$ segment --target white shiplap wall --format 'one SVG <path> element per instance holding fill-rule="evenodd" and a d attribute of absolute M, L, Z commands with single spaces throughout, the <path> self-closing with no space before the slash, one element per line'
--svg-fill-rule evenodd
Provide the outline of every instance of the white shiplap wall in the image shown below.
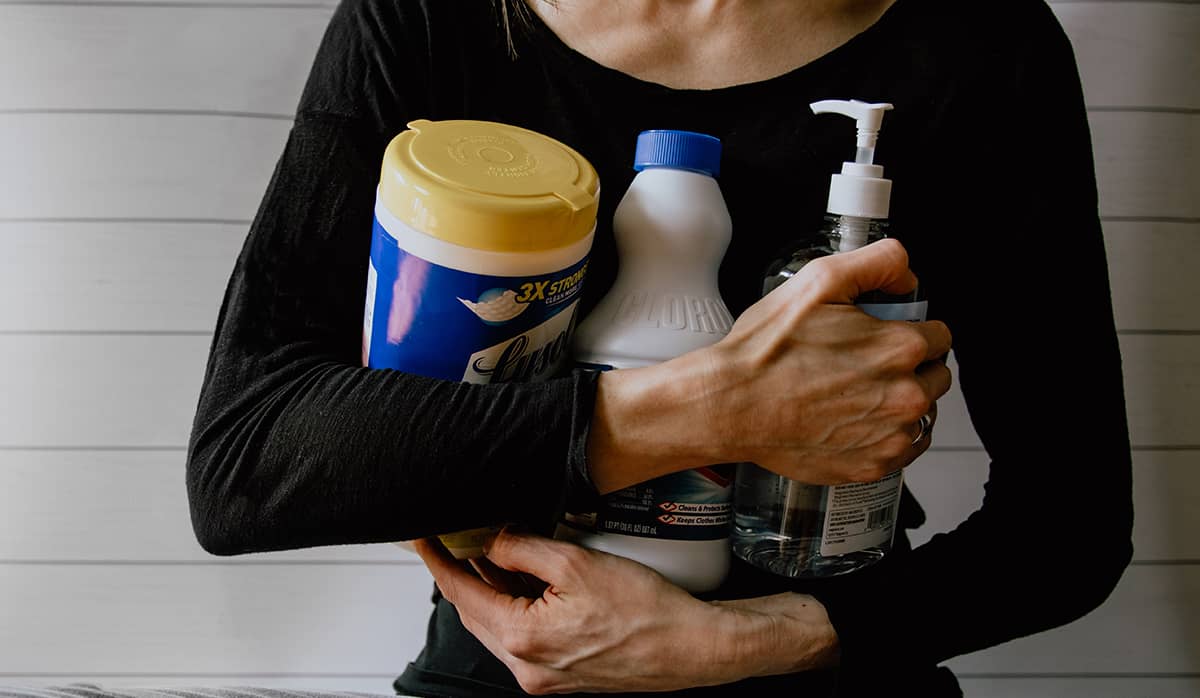
<path fill-rule="evenodd" d="M 389 692 L 388 681 L 420 647 L 430 585 L 422 566 L 392 546 L 353 546 L 223 559 L 208 557 L 192 539 L 183 491 L 183 450 L 222 287 L 287 133 L 294 105 L 330 10 L 329 4 L 279 1 L 0 2 L 0 367 L 0 488 L 0 685 L 96 681 L 109 685 L 258 685 Z M 1054 3 L 1076 47 L 1089 103 L 1135 449 L 1136 561 L 1107 605 L 1077 624 L 953 661 L 969 696 L 1200 696 L 1200 351 L 1200 126 L 1200 3 L 1127 1 Z M 935 450 L 910 469 L 910 481 L 931 514 L 923 536 L 951 528 L 978 505 L 987 466 L 957 393 L 943 404 Z"/>

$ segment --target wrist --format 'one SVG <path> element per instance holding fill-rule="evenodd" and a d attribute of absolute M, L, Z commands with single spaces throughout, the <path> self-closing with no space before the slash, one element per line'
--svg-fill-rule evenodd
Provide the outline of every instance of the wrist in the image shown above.
<path fill-rule="evenodd" d="M 598 377 L 596 399 L 588 437 L 587 454 L 591 479 L 600 495 L 671 473 L 722 462 L 712 430 L 705 428 L 709 415 L 703 392 L 703 375 L 712 359 L 702 349 L 663 363 L 642 368 L 605 371 Z"/>
<path fill-rule="evenodd" d="M 723 618 L 722 644 L 731 654 L 725 659 L 735 680 L 753 677 L 794 673 L 831 667 L 838 663 L 839 651 L 838 637 L 822 604 L 811 596 L 794 593 L 783 593 L 771 596 L 713 603 L 725 611 Z"/>

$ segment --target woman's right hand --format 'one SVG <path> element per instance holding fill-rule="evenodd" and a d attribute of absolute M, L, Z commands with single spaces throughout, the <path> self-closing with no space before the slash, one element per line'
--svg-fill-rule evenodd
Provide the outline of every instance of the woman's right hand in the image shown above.
<path fill-rule="evenodd" d="M 874 481 L 912 462 L 930 445 L 917 423 L 951 387 L 951 374 L 944 361 L 952 343 L 948 327 L 937 321 L 915 323 L 877 320 L 853 306 L 854 298 L 873 289 L 896 294 L 911 293 L 918 280 L 908 267 L 907 253 L 897 241 L 888 239 L 848 252 L 810 262 L 798 274 L 741 314 L 728 336 L 712 346 L 649 368 L 609 372 L 601 377 L 589 441 L 589 462 L 594 485 L 603 493 L 670 472 L 712 463 L 750 461 L 789 478 L 816 484 Z"/>

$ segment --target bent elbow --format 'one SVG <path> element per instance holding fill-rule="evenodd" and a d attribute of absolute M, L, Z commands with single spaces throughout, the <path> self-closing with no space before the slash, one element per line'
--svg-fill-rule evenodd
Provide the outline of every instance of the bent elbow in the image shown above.
<path fill-rule="evenodd" d="M 250 552 L 241 540 L 232 535 L 230 527 L 222 523 L 223 517 L 218 507 L 208 502 L 198 504 L 193 498 L 190 506 L 193 530 L 198 543 L 203 550 L 211 555 L 226 557 Z"/>
<path fill-rule="evenodd" d="M 1066 617 L 1061 619 L 1060 624 L 1072 622 L 1089 614 L 1105 603 L 1117 587 L 1132 559 L 1133 547 L 1130 538 L 1110 540 L 1102 549 L 1098 548 L 1089 553 L 1085 553 L 1085 559 L 1074 567 L 1073 573 L 1062 575 L 1060 589 L 1061 608 Z"/>
<path fill-rule="evenodd" d="M 245 501 L 227 483 L 232 479 L 221 475 L 227 472 L 226 464 L 216 457 L 199 455 L 194 449 L 188 452 L 186 475 L 187 495 L 193 532 L 200 547 L 208 553 L 217 556 L 228 556 L 256 552 L 250 533 L 256 529 L 252 522 L 246 520 L 247 507 L 237 505 L 238 501 Z"/>
<path fill-rule="evenodd" d="M 246 552 L 229 536 L 219 527 L 199 523 L 193 515 L 193 529 L 198 543 L 203 550 L 211 555 L 224 557 L 236 555 Z"/>
<path fill-rule="evenodd" d="M 208 494 L 199 494 L 189 486 L 189 506 L 193 531 L 197 542 L 204 551 L 214 556 L 231 556 L 251 551 L 245 547 L 245 542 L 234 535 L 235 528 L 227 523 L 231 518 L 219 498 Z"/>

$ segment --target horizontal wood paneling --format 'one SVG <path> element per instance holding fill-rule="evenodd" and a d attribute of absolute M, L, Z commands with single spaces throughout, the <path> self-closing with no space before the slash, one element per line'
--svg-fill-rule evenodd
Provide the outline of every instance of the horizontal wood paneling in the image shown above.
<path fill-rule="evenodd" d="M 114 561 L 186 561 L 227 564 L 291 561 L 411 562 L 417 558 L 394 545 L 341 546 L 214 559 L 198 547 L 192 534 L 183 482 L 183 452 L 0 451 L 0 561 Z M 1200 560 L 1200 507 L 1195 504 L 1200 488 L 1200 451 L 1138 452 L 1134 454 L 1135 560 Z M 923 543 L 935 533 L 951 530 L 979 507 L 988 473 L 988 458 L 984 452 L 933 452 L 927 453 L 906 471 L 907 480 L 928 515 L 927 525 L 911 533 L 915 544 Z M 48 494 L 30 498 L 29 492 Z"/>
<path fill-rule="evenodd" d="M 43 109 L 194 110 L 292 115 L 331 10 L 327 8 L 242 8 L 233 13 L 222 7 L 163 7 L 116 5 L 0 5 L 0 84 L 7 86 L 0 94 L 0 111 Z"/>
<path fill-rule="evenodd" d="M 1147 330 L 1200 331 L 1200 275 L 1194 272 L 1200 268 L 1200 224 L 1129 222 L 1108 221 L 1104 227 L 1115 320 L 1119 330 Z"/>
<path fill-rule="evenodd" d="M 1200 693 L 1200 678 L 1172 677 L 1106 678 L 1011 678 L 1001 677 L 983 678 L 963 677 L 958 680 L 966 696 L 974 698 L 1193 698 Z M 391 676 L 364 678 L 357 677 L 191 676 L 116 677 L 88 675 L 72 676 L 26 676 L 0 677 L 0 695 L 5 695 L 6 686 L 18 692 L 22 687 L 63 686 L 73 682 L 96 684 L 105 689 L 132 688 L 194 688 L 245 687 L 337 692 L 350 691 L 391 696 Z"/>
<path fill-rule="evenodd" d="M 1200 108 L 1200 52 L 1195 51 L 1200 32 L 1200 4 L 1173 2 L 1066 2 L 1050 4 L 1071 40 L 1079 67 L 1087 104 L 1100 106 Z"/>
<path fill-rule="evenodd" d="M 4 153 L 6 167 L 0 170 L 0 218 L 145 218 L 247 220 L 253 217 L 287 137 L 290 122 L 222 116 L 99 114 L 0 114 L 0 153 Z"/>
<path fill-rule="evenodd" d="M 1091 614 L 1066 626 L 947 662 L 957 673 L 1109 674 L 1114 673 L 1188 673 L 1196 670 L 1196 647 L 1200 645 L 1200 626 L 1193 621 L 1200 617 L 1200 565 L 1180 566 L 1134 566 L 1129 568 L 1107 602 Z M 1069 547 L 1064 547 L 1064 555 L 1070 555 Z"/>
<path fill-rule="evenodd" d="M 1174 677 L 1159 678 L 1153 677 L 1124 678 L 1120 677 L 1022 678 L 995 677 L 985 678 L 963 677 L 958 680 L 968 698 L 1193 698 L 1200 693 L 1200 678 Z M 124 677 L 79 675 L 75 676 L 0 676 L 0 695 L 5 695 L 6 686 L 18 692 L 22 687 L 61 686 L 74 682 L 96 684 L 107 690 L 122 688 L 194 688 L 245 687 L 337 692 L 350 691 L 391 696 L 391 676 L 364 678 L 350 676 L 346 677 L 206 676 L 142 676 Z"/>
<path fill-rule="evenodd" d="M 10 195 L 0 200 L 0 218 L 187 218 L 245 220 L 253 216 L 286 138 L 288 122 L 220 116 L 104 114 L 58 114 L 0 114 L 0 149 L 14 166 L 0 170 L 0 187 Z M 1200 197 L 1195 196 L 1195 182 L 1200 181 L 1200 114 L 1141 114 L 1118 112 L 1091 115 L 1102 214 L 1107 216 L 1200 218 Z"/>
<path fill-rule="evenodd" d="M 1092 112 L 1089 117 L 1096 166 L 1101 215 L 1117 217 L 1145 217 L 1200 218 L 1200 197 L 1196 194 L 1200 179 L 1200 114 L 1104 112 Z"/>
<path fill-rule="evenodd" d="M 335 565 L 209 566 L 114 566 L 0 565 L 0 669 L 0 673 L 114 673 L 133 672 L 227 674 L 258 673 L 398 674 L 421 647 L 432 584 L 423 566 Z"/>
<path fill-rule="evenodd" d="M 260 6 L 275 7 L 312 7 L 333 9 L 338 4 L 337 0 L 0 0 L 0 6 L 62 6 L 80 8 L 103 6 L 132 6 L 140 8 L 158 6 L 196 6 L 229 10 L 236 13 Z"/>
<path fill-rule="evenodd" d="M 0 109 L 188 109 L 291 113 L 334 3 L 249 2 L 241 9 L 190 2 L 176 6 L 156 1 L 150 4 L 1 4 L 0 83 L 11 87 L 0 96 Z M 1200 59 L 1193 47 L 1200 32 L 1200 5 L 1180 3 L 1079 2 L 1054 4 L 1054 10 L 1073 42 L 1088 103 L 1095 106 L 1200 108 Z M 275 4 L 292 7 L 260 7 Z"/>
<path fill-rule="evenodd" d="M 0 257 L 0 332 L 27 331 L 211 331 L 226 281 L 249 225 L 245 224 L 186 224 L 131 222 L 0 222 L 0 248 L 9 252 Z M 1105 227 L 1117 328 L 1125 330 L 1200 330 L 1200 275 L 1190 273 L 1200 266 L 1200 224 L 1137 222 L 1107 222 Z"/>
<path fill-rule="evenodd" d="M 252 674 L 236 676 L 220 675 L 137 675 L 115 676 L 106 674 L 51 675 L 0 675 L 0 696 L 7 696 L 6 687 L 12 694 L 33 687 L 62 687 L 75 683 L 97 685 L 103 690 L 109 691 L 121 689 L 184 689 L 207 690 L 224 687 L 261 689 L 265 688 L 330 692 L 334 693 L 349 692 L 363 693 L 396 698 L 390 682 L 396 677 L 391 675 L 369 676 L 346 675 L 340 676 L 316 676 L 305 674 L 287 676 Z"/>
<path fill-rule="evenodd" d="M 21 366 L 23 370 L 0 373 L 0 447 L 30 446 L 107 447 L 182 446 L 187 440 L 209 344 L 208 337 L 146 336 L 0 335 L 0 365 Z M 1157 446 L 1200 444 L 1200 358 L 1200 336 L 1133 336 L 1122 336 L 1127 406 L 1134 444 Z M 973 447 L 978 445 L 957 386 L 939 402 L 939 419 L 934 442 L 935 447 Z M 124 408 L 112 411 L 114 402 Z"/>
<path fill-rule="evenodd" d="M 1137 445 L 1150 446 L 1200 445 L 1200 336 L 1147 336 L 1135 335 L 1121 337 L 1121 342 L 1127 411 L 1132 442 Z"/>
<path fill-rule="evenodd" d="M 1200 481 L 1200 451 L 1181 452 L 1137 452 L 1134 456 L 1135 559 L 1160 560 L 1181 559 L 1200 560 Z"/>
<path fill-rule="evenodd" d="M 1200 450 L 1186 451 L 1137 451 L 1133 457 L 1135 525 L 1134 530 L 1134 559 L 1139 561 L 1200 560 L 1200 538 L 1194 534 L 1200 530 L 1200 507 L 1196 503 L 1200 488 Z M 924 526 L 910 533 L 914 545 L 923 543 L 937 533 L 952 530 L 982 504 L 983 486 L 988 477 L 989 458 L 985 452 L 928 452 L 906 470 L 906 481 L 926 512 L 927 521 Z M 1089 492 L 1084 484 L 1078 496 L 1087 497 Z"/>
<path fill-rule="evenodd" d="M 212 332 L 230 271 L 249 227 L 245 224 L 194 224 L 127 222 L 59 223 L 33 222 L 0 222 L 0 290 L 0 331 L 179 332 Z"/>
<path fill-rule="evenodd" d="M 1129 678 L 1089 677 L 1053 678 L 961 678 L 959 683 L 968 698 L 1194 698 L 1200 694 L 1200 678 L 1163 678 L 1145 677 Z"/>
<path fill-rule="evenodd" d="M 0 373 L 0 446 L 28 445 L 49 446 L 184 446 L 195 410 L 210 341 L 208 337 L 172 336 L 16 336 L 0 336 L 0 365 L 10 367 Z"/>
<path fill-rule="evenodd" d="M 413 566 L 97 566 L 87 568 L 84 585 L 79 567 L 51 565 L 1 565 L 0 574 L 0 645 L 8 649 L 0 659 L 0 673 L 87 672 L 134 672 L 151 665 L 160 673 L 388 673 L 400 670 L 420 647 L 431 587 L 423 567 Z M 969 673 L 1178 673 L 1190 671 L 1196 628 L 1178 620 L 1200 615 L 1200 567 L 1137 566 L 1129 569 L 1109 602 L 1090 616 L 1067 627 L 950 662 L 957 671 Z"/>
<path fill-rule="evenodd" d="M 200 548 L 192 532 L 184 483 L 185 454 L 181 451 L 160 452 L 0 451 L 0 563 L 14 560 L 37 561 L 187 561 L 227 564 L 291 561 L 415 562 L 416 556 L 391 544 L 329 547 L 215 559 Z"/>

